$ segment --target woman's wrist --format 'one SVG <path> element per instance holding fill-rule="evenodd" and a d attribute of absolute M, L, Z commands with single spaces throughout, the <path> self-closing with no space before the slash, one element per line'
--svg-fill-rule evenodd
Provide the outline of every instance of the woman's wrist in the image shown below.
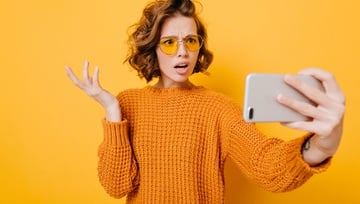
<path fill-rule="evenodd" d="M 304 141 L 304 142 L 301 150 L 304 161 L 310 165 L 311 166 L 316 166 L 320 164 L 333 155 L 328 153 L 318 146 L 317 141 L 319 139 L 318 136 L 314 135 L 309 137 Z"/>
<path fill-rule="evenodd" d="M 112 122 L 120 122 L 122 120 L 121 115 L 121 113 L 119 105 L 117 101 L 115 102 L 109 106 L 105 108 L 106 117 L 107 121 Z"/>

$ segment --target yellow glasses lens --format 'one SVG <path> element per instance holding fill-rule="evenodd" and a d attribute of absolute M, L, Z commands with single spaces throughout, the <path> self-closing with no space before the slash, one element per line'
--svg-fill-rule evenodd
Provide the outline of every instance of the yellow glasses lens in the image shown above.
<path fill-rule="evenodd" d="M 193 51 L 198 51 L 200 49 L 201 45 L 200 37 L 198 36 L 188 36 L 188 37 L 184 39 L 185 44 L 188 50 Z"/>
<path fill-rule="evenodd" d="M 190 35 L 181 40 L 179 40 L 175 37 L 167 37 L 161 38 L 159 45 L 162 52 L 163 52 L 168 55 L 173 55 L 177 52 L 179 45 L 180 42 L 184 43 L 186 47 L 188 50 L 193 52 L 198 51 L 201 47 L 203 43 L 201 36 L 195 35 Z"/>
<path fill-rule="evenodd" d="M 171 37 L 165 37 L 167 38 L 162 38 L 160 41 L 160 49 L 166 54 L 170 55 L 175 54 L 177 50 L 178 44 L 177 38 Z"/>

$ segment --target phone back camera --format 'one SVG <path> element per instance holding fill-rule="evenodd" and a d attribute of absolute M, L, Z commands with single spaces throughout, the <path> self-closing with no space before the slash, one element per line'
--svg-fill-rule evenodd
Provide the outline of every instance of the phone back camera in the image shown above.
<path fill-rule="evenodd" d="M 249 107 L 248 110 L 248 117 L 251 121 L 253 119 L 254 111 L 253 107 Z"/>

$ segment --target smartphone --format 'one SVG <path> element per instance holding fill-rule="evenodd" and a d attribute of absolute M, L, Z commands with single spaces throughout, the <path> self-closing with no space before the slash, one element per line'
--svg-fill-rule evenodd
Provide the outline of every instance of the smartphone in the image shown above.
<path fill-rule="evenodd" d="M 309 120 L 309 118 L 277 102 L 277 96 L 281 93 L 297 100 L 312 104 L 314 103 L 295 89 L 285 83 L 283 74 L 252 73 L 251 73 L 246 76 L 245 92 L 243 114 L 243 119 L 247 122 L 288 122 Z M 323 85 L 316 79 L 309 75 L 298 75 L 299 78 L 308 84 L 323 91 Z"/>

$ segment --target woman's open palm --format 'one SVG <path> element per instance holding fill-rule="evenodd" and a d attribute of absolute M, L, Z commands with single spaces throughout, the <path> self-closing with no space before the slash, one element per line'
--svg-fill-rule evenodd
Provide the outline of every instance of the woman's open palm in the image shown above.
<path fill-rule="evenodd" d="M 79 80 L 79 78 L 75 75 L 70 67 L 66 66 L 66 72 L 68 76 L 74 84 L 99 103 L 105 110 L 107 114 L 108 119 L 112 118 L 114 122 L 120 120 L 117 116 L 120 116 L 120 112 L 118 102 L 115 96 L 110 93 L 106 90 L 102 88 L 99 82 L 99 70 L 97 66 L 94 71 L 93 76 L 89 76 L 89 62 L 85 61 L 83 69 L 83 80 Z"/>

